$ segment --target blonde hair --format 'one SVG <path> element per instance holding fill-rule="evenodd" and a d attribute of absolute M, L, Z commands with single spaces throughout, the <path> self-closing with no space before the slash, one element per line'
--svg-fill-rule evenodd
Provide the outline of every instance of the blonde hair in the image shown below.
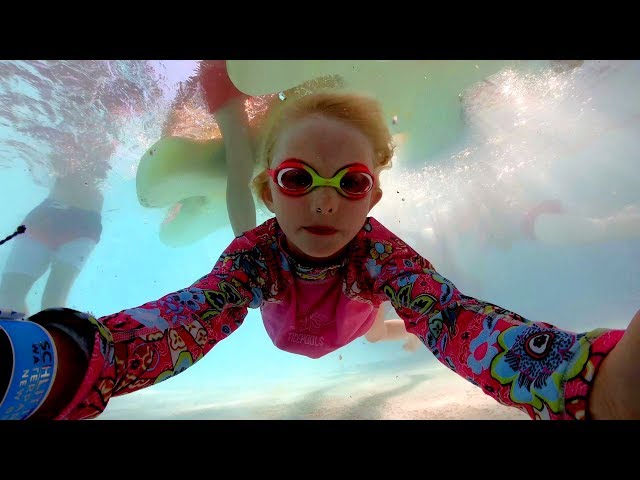
<path fill-rule="evenodd" d="M 374 173 L 378 174 L 382 169 L 390 167 L 395 147 L 391 134 L 385 120 L 381 106 L 375 99 L 364 95 L 352 93 L 330 91 L 328 92 L 315 92 L 300 97 L 287 99 L 282 105 L 272 112 L 271 117 L 262 138 L 261 146 L 259 150 L 257 164 L 262 171 L 253 179 L 252 186 L 258 197 L 262 199 L 262 194 L 268 183 L 268 175 L 266 171 L 271 165 L 276 143 L 283 131 L 291 124 L 313 115 L 319 115 L 327 118 L 341 121 L 357 129 L 369 139 L 374 151 Z"/>

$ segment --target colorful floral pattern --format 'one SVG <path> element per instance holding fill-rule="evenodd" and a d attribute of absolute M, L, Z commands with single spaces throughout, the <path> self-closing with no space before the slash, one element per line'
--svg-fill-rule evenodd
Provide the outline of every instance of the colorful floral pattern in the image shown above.
<path fill-rule="evenodd" d="M 58 417 L 62 419 L 92 418 L 102 413 L 111 397 L 128 393 L 175 376 L 200 359 L 241 325 L 249 308 L 258 308 L 265 302 L 281 302 L 295 275 L 308 280 L 322 279 L 330 275 L 341 275 L 343 294 L 351 299 L 376 305 L 389 300 L 409 331 L 417 335 L 438 360 L 504 405 L 510 405 L 528 413 L 532 419 L 586 419 L 588 393 L 599 364 L 625 332 L 621 330 L 597 330 L 584 334 L 567 332 L 547 323 L 531 321 L 498 306 L 466 296 L 433 269 L 431 264 L 373 218 L 368 218 L 360 232 L 348 246 L 343 260 L 337 264 L 320 268 L 298 264 L 281 246 L 282 232 L 274 218 L 234 240 L 217 261 L 212 271 L 187 288 L 141 306 L 97 319 L 83 313 L 64 310 L 55 321 L 78 325 L 78 318 L 84 319 L 83 326 L 93 328 L 94 342 L 90 364 L 82 386 L 70 404 Z"/>

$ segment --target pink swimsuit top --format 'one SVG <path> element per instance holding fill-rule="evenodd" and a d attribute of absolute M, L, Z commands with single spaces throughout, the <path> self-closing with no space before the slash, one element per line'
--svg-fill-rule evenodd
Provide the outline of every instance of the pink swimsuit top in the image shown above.
<path fill-rule="evenodd" d="M 291 285 L 277 302 L 264 302 L 260 308 L 266 330 L 275 346 L 285 351 L 303 355 L 313 358 L 319 358 L 349 343 L 367 332 L 375 320 L 379 307 L 378 301 L 364 301 L 348 297 L 342 290 L 343 278 L 341 274 L 344 269 L 348 257 L 329 265 L 319 266 L 302 265 L 290 256 L 279 237 L 277 244 L 281 253 L 282 263 L 295 273 L 291 277 Z"/>
<path fill-rule="evenodd" d="M 280 303 L 265 303 L 261 308 L 264 325 L 275 346 L 286 351 L 314 358 L 319 358 L 347 344 L 366 333 L 375 320 L 378 309 L 370 304 L 352 300 L 343 294 L 341 287 L 341 277 L 331 276 L 322 280 L 303 280 L 295 277 L 293 284 L 286 292 Z"/>

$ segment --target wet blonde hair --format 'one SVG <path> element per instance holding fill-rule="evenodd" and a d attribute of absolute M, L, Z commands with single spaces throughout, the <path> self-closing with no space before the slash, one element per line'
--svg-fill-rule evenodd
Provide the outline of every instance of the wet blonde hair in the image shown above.
<path fill-rule="evenodd" d="M 271 166 L 276 143 L 281 135 L 291 124 L 313 115 L 319 115 L 323 117 L 340 121 L 355 128 L 365 135 L 372 145 L 374 153 L 374 171 L 376 175 L 383 169 L 390 167 L 395 146 L 380 105 L 375 99 L 361 94 L 329 91 L 311 93 L 300 97 L 286 99 L 283 104 L 274 110 L 263 135 L 257 161 L 258 167 L 261 171 L 252 181 L 252 186 L 258 197 L 262 199 L 262 194 L 268 186 L 268 175 L 266 171 Z"/>

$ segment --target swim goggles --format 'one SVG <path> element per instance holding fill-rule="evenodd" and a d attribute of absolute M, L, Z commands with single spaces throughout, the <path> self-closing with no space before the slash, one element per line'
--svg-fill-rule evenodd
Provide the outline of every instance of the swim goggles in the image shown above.
<path fill-rule="evenodd" d="M 319 175 L 313 168 L 298 159 L 290 159 L 283 162 L 276 168 L 267 170 L 268 174 L 284 194 L 294 196 L 301 196 L 320 186 L 330 186 L 334 188 L 343 196 L 350 199 L 359 199 L 364 198 L 374 185 L 374 177 L 366 165 L 357 163 L 348 165 L 341 169 L 331 178 L 326 178 Z"/>

